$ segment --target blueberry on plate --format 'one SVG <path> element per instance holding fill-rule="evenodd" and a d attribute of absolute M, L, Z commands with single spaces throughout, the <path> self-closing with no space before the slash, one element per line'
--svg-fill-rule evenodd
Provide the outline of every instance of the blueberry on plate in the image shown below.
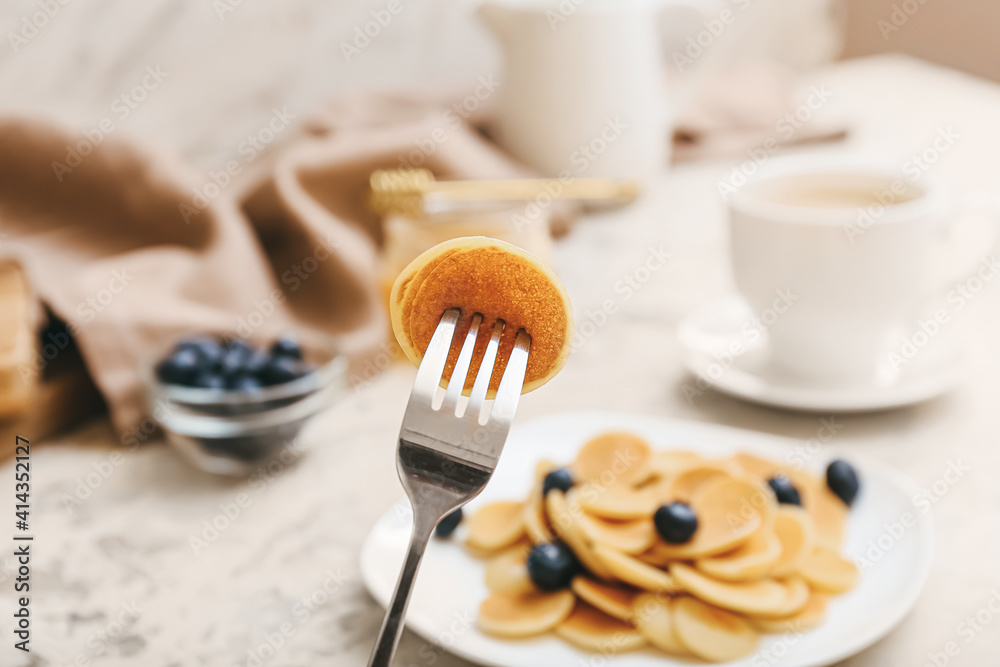
<path fill-rule="evenodd" d="M 542 489 L 543 497 L 548 495 L 550 491 L 557 489 L 565 493 L 574 485 L 574 480 L 569 470 L 564 468 L 557 469 L 547 474 L 544 479 Z"/>
<path fill-rule="evenodd" d="M 270 349 L 271 354 L 276 357 L 287 357 L 302 360 L 302 350 L 296 338 L 290 335 L 285 335 L 273 343 Z"/>
<path fill-rule="evenodd" d="M 698 520 L 694 511 L 689 505 L 679 502 L 674 502 L 659 507 L 654 514 L 653 519 L 657 532 L 664 541 L 673 544 L 683 544 L 690 540 L 698 528 Z"/>
<path fill-rule="evenodd" d="M 274 385 L 286 383 L 302 377 L 308 373 L 308 368 L 298 360 L 292 357 L 272 357 L 268 362 L 261 370 L 259 375 L 262 382 L 266 385 Z"/>
<path fill-rule="evenodd" d="M 186 385 L 191 384 L 202 369 L 202 361 L 194 348 L 183 348 L 175 351 L 157 365 L 156 370 L 157 377 L 164 383 Z"/>
<path fill-rule="evenodd" d="M 827 468 L 826 475 L 827 484 L 831 491 L 841 499 L 846 505 L 851 506 L 860 489 L 860 482 L 854 467 L 848 462 L 839 459 L 831 462 Z"/>
<path fill-rule="evenodd" d="M 779 503 L 801 506 L 802 504 L 800 495 L 798 490 L 786 475 L 779 474 L 768 480 L 768 484 L 775 494 Z"/>
<path fill-rule="evenodd" d="M 450 537 L 462 520 L 464 515 L 461 507 L 444 517 L 438 524 L 435 529 L 436 537 L 444 539 Z"/>
<path fill-rule="evenodd" d="M 529 576 L 535 586 L 541 590 L 550 592 L 563 589 L 569 586 L 573 578 L 579 571 L 579 564 L 573 552 L 564 544 L 560 542 L 537 544 L 529 554 L 527 560 L 527 567 Z"/>
<path fill-rule="evenodd" d="M 202 370 L 195 377 L 190 384 L 194 387 L 212 389 L 224 389 L 226 384 L 224 377 L 216 372 L 208 370 Z"/>

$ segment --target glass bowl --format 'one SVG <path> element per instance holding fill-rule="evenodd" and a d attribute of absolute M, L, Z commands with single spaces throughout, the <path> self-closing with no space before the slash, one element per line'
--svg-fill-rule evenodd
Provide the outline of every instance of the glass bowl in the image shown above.
<path fill-rule="evenodd" d="M 295 439 L 304 424 L 317 413 L 333 405 L 346 389 L 347 359 L 331 351 L 307 350 L 304 359 L 315 366 L 311 373 L 293 381 L 252 391 L 199 388 L 163 383 L 156 376 L 155 367 L 163 355 L 150 359 L 142 368 L 149 412 L 165 434 L 167 441 L 199 469 L 216 474 L 236 476 L 248 475 L 279 454 Z"/>

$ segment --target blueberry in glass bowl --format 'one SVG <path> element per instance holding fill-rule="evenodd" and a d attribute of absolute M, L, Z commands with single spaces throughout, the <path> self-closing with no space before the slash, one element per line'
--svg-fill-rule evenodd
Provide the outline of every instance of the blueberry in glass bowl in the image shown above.
<path fill-rule="evenodd" d="M 150 412 L 163 430 L 168 441 L 200 469 L 219 474 L 239 475 L 248 474 L 280 453 L 296 436 L 305 423 L 318 412 L 332 405 L 346 385 L 346 359 L 337 354 L 333 344 L 303 347 L 290 335 L 277 340 L 258 343 L 207 336 L 191 336 L 182 339 L 144 366 L 143 372 Z"/>

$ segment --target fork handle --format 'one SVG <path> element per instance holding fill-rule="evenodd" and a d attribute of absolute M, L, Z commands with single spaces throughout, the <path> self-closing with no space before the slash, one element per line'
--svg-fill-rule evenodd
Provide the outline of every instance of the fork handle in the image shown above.
<path fill-rule="evenodd" d="M 398 644 L 403 628 L 405 614 L 408 604 L 412 587 L 428 542 L 436 524 L 435 520 L 414 511 L 414 522 L 407 555 L 394 592 L 387 609 L 386 614 L 367 667 L 389 667 Z"/>

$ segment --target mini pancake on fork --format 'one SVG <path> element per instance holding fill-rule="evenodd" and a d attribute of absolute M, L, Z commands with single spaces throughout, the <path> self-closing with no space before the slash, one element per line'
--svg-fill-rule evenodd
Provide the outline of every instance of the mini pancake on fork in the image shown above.
<path fill-rule="evenodd" d="M 497 356 L 502 361 L 509 357 L 517 332 L 523 329 L 531 338 L 531 352 L 522 391 L 526 393 L 544 384 L 563 367 L 571 349 L 573 334 L 572 306 L 560 281 L 540 259 L 509 243 L 485 237 L 462 237 L 441 243 L 416 258 L 397 277 L 390 295 L 390 316 L 395 336 L 409 360 L 418 366 L 444 311 L 456 307 L 462 311 L 456 334 L 463 338 L 474 323 L 480 330 L 472 355 L 469 381 L 462 393 L 468 394 L 482 361 L 495 323 L 501 321 L 505 324 Z M 496 363 L 488 390 L 488 399 L 493 397 L 503 373 L 504 363 Z M 458 349 L 452 349 L 443 377 L 449 377 L 458 359 Z"/>
<path fill-rule="evenodd" d="M 394 331 L 404 351 L 418 368 L 401 426 L 397 451 L 397 470 L 413 509 L 413 527 L 406 557 L 368 665 L 372 667 L 389 667 L 401 634 L 408 598 L 431 533 L 440 521 L 480 493 L 492 475 L 508 435 L 521 393 L 550 379 L 563 366 L 572 341 L 572 315 L 563 287 L 541 261 L 511 245 L 480 236 L 446 242 L 421 255 L 397 278 L 392 291 L 390 308 Z M 521 634 L 526 628 L 517 624 L 521 599 L 507 596 L 486 604 L 485 612 L 501 622 L 493 628 L 496 633 Z M 558 625 L 573 608 L 574 595 L 570 592 L 545 598 L 553 604 L 544 618 L 546 625 Z M 514 517 L 515 530 L 500 539 L 479 539 L 480 547 L 502 548 L 521 536 L 523 508 L 519 502 L 508 514 Z M 442 385 L 445 389 L 442 401 L 436 398 Z M 462 395 L 470 397 L 463 406 Z"/>
<path fill-rule="evenodd" d="M 530 355 L 531 340 L 524 330 L 517 331 L 509 358 L 499 358 L 497 352 L 504 327 L 502 320 L 495 322 L 479 372 L 475 374 L 468 402 L 464 406 L 459 401 L 469 375 L 469 366 L 479 329 L 471 326 L 463 337 L 455 337 L 460 309 L 451 307 L 445 311 L 436 327 L 417 372 L 403 418 L 397 448 L 397 471 L 413 510 L 410 543 L 395 590 L 391 598 L 368 667 L 389 667 L 401 634 L 407 604 L 420 563 L 431 535 L 440 521 L 480 493 L 493 473 L 513 421 Z M 449 355 L 456 342 L 461 351 L 448 377 L 443 399 L 436 400 Z M 491 405 L 487 405 L 486 396 L 496 363 L 504 362 L 505 370 Z M 557 604 L 549 622 L 557 624 L 572 607 L 573 595 L 567 592 L 564 602 Z M 519 537 L 518 532 L 513 535 L 481 546 L 500 547 Z M 519 502 L 514 513 L 517 528 L 520 532 L 522 510 Z M 510 610 L 510 606 L 501 601 L 496 611 Z"/>

